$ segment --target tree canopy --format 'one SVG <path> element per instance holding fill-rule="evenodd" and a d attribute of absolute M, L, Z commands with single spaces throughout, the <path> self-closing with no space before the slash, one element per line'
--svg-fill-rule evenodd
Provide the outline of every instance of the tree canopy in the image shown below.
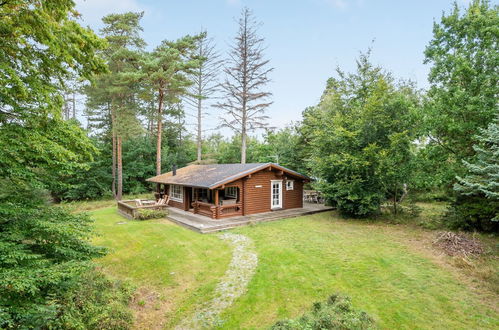
<path fill-rule="evenodd" d="M 304 113 L 304 120 L 301 132 L 305 135 L 310 151 L 310 167 L 313 173 L 319 180 L 320 187 L 326 197 L 330 200 L 344 213 L 356 216 L 365 216 L 379 211 L 380 206 L 390 194 L 395 194 L 395 199 L 402 189 L 402 185 L 410 180 L 411 144 L 414 138 L 414 114 L 418 104 L 418 96 L 411 85 L 406 83 L 396 83 L 390 74 L 371 64 L 369 60 L 369 54 L 361 54 L 357 64 L 357 70 L 353 73 L 346 73 L 338 69 L 336 77 L 328 80 L 326 89 L 318 106 L 307 109 Z"/>
<path fill-rule="evenodd" d="M 425 51 L 425 63 L 431 65 L 429 77 L 430 86 L 424 113 L 425 132 L 429 140 L 429 148 L 434 161 L 433 165 L 439 175 L 444 177 L 443 181 L 450 188 L 455 181 L 455 176 L 464 173 L 463 161 L 474 155 L 473 145 L 474 141 L 473 137 L 480 128 L 485 128 L 493 119 L 497 111 L 497 104 L 499 77 L 497 70 L 499 63 L 499 6 L 492 6 L 488 0 L 475 0 L 464 10 L 455 3 L 450 13 L 442 15 L 440 22 L 434 22 L 433 37 Z"/>
<path fill-rule="evenodd" d="M 3 82 L 0 87 L 0 124 L 10 121 L 29 120 L 32 116 L 47 115 L 59 116 L 62 103 L 62 98 L 59 92 L 65 86 L 65 82 L 73 73 L 88 79 L 95 73 L 105 70 L 105 65 L 101 58 L 97 56 L 97 52 L 105 46 L 105 41 L 97 37 L 93 31 L 80 25 L 75 21 L 78 15 L 74 8 L 74 2 L 70 0 L 49 1 L 8 0 L 1 3 L 0 10 L 0 36 L 2 41 L 0 56 L 0 80 Z"/>

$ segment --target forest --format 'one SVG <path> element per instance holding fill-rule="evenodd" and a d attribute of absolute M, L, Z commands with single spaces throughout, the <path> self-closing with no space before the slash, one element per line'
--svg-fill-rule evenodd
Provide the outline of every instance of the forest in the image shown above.
<path fill-rule="evenodd" d="M 427 89 L 418 88 L 416 82 L 396 77 L 388 68 L 380 67 L 371 59 L 377 44 L 368 45 L 354 60 L 357 69 L 348 72 L 339 66 L 326 82 L 319 102 L 303 109 L 302 120 L 280 128 L 271 127 L 269 121 L 272 92 L 269 87 L 274 67 L 265 52 L 265 40 L 258 28 L 260 21 L 250 9 L 244 7 L 234 24 L 234 35 L 227 54 L 220 52 L 208 30 L 174 40 L 166 39 L 147 52 L 141 22 L 143 12 L 116 13 L 102 17 L 103 28 L 97 32 L 80 24 L 73 0 L 3 0 L 0 7 L 0 328 L 127 328 L 132 317 L 126 307 L 133 289 L 125 282 L 108 278 L 93 261 L 109 252 L 91 243 L 92 217 L 65 207 L 73 202 L 112 199 L 151 192 L 155 187 L 145 179 L 189 164 L 274 162 L 313 178 L 311 187 L 322 192 L 328 204 L 335 207 L 341 215 L 362 221 L 388 213 L 392 217 L 410 217 L 421 212 L 415 202 L 446 202 L 446 212 L 430 225 L 437 229 L 497 234 L 499 227 L 499 7 L 486 0 L 473 0 L 467 5 L 449 4 L 449 9 L 434 23 L 431 41 L 421 51 L 430 70 Z M 207 114 L 218 117 L 218 130 L 208 130 L 204 127 Z M 186 116 L 195 116 L 196 127 L 187 125 Z M 76 98 L 83 99 L 82 107 L 76 105 Z"/>

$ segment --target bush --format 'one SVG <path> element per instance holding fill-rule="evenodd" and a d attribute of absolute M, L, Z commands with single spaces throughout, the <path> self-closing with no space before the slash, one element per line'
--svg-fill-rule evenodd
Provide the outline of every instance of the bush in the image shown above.
<path fill-rule="evenodd" d="M 0 180 L 0 328 L 19 328 L 23 329 L 42 328 L 49 322 L 57 317 L 59 312 L 56 300 L 60 297 L 91 267 L 91 259 L 104 255 L 105 249 L 92 246 L 89 242 L 92 232 L 92 220 L 86 214 L 75 214 L 64 208 L 48 205 L 46 192 L 32 187 L 29 183 L 18 180 Z"/>
<path fill-rule="evenodd" d="M 398 207 L 400 212 L 404 214 L 406 214 L 413 218 L 419 217 L 420 216 L 422 212 L 422 208 L 418 206 L 414 203 L 409 203 L 411 204 L 403 205 L 399 205 Z"/>
<path fill-rule="evenodd" d="M 494 220 L 499 211 L 499 201 L 486 198 L 482 196 L 469 196 L 459 195 L 449 208 L 443 219 L 444 224 L 450 229 L 473 230 L 477 230 L 491 232 L 499 232 L 499 221 Z"/>
<path fill-rule="evenodd" d="M 411 195 L 411 200 L 418 202 L 451 202 L 452 200 L 452 194 L 450 194 L 448 190 L 442 189 L 431 189 L 427 190 L 423 190 L 414 192 Z"/>
<path fill-rule="evenodd" d="M 292 320 L 287 320 L 279 321 L 270 328 L 274 330 L 288 330 L 309 329 L 313 330 L 328 329 L 374 329 L 375 325 L 374 321 L 369 315 L 364 312 L 355 310 L 352 306 L 351 302 L 349 298 L 338 294 L 334 294 L 325 302 L 317 302 L 313 304 L 312 311 L 306 313 L 298 319 Z"/>
<path fill-rule="evenodd" d="M 131 286 L 120 281 L 110 279 L 100 272 L 96 270 L 90 270 L 82 275 L 64 295 L 53 302 L 58 306 L 59 313 L 57 318 L 48 325 L 51 328 L 74 329 L 130 329 L 133 321 L 133 316 L 128 306 L 132 296 L 133 290 Z"/>
<path fill-rule="evenodd" d="M 140 209 L 138 213 L 137 218 L 139 220 L 145 220 L 163 218 L 167 216 L 168 212 L 165 210 L 144 209 Z"/>

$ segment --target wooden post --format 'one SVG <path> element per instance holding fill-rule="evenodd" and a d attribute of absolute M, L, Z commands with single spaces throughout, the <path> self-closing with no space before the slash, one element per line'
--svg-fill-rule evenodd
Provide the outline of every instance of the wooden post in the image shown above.
<path fill-rule="evenodd" d="M 184 197 L 183 201 L 184 205 L 184 211 L 189 211 L 190 207 L 190 200 L 188 192 L 189 187 L 183 187 L 183 193 Z"/>
<path fill-rule="evenodd" d="M 199 189 L 194 187 L 192 188 L 193 190 L 193 198 L 194 200 L 190 202 L 194 204 L 194 213 L 198 213 L 197 212 L 198 205 L 197 205 L 199 197 L 198 199 L 198 193 Z"/>
<path fill-rule="evenodd" d="M 215 218 L 218 218 L 219 216 L 219 191 L 217 188 L 215 191 L 215 199 L 216 213 Z"/>
<path fill-rule="evenodd" d="M 242 211 L 242 215 L 246 215 L 244 196 L 246 184 L 247 179 L 245 177 L 242 181 L 242 184 L 240 196 L 240 200 Z"/>

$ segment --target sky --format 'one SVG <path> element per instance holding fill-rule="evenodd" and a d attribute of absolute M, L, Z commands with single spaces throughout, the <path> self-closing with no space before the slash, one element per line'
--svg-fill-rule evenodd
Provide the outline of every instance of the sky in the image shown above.
<path fill-rule="evenodd" d="M 142 36 L 148 44 L 147 49 L 152 50 L 164 39 L 173 40 L 188 34 L 195 34 L 205 28 L 209 36 L 213 38 L 223 59 L 237 31 L 237 19 L 243 6 L 249 7 L 257 19 L 263 23 L 258 32 L 265 40 L 266 49 L 265 54 L 274 70 L 270 75 L 271 81 L 267 89 L 273 93 L 273 103 L 267 110 L 271 127 L 281 128 L 292 122 L 301 120 L 301 113 L 307 107 L 317 104 L 329 77 L 334 76 L 336 66 L 345 71 L 353 71 L 358 54 L 372 47 L 372 61 L 390 71 L 398 78 L 414 80 L 420 88 L 426 88 L 429 67 L 423 64 L 425 47 L 432 38 L 432 28 L 434 20 L 439 21 L 443 12 L 449 12 L 453 4 L 450 0 L 288 0 L 86 0 L 76 0 L 76 7 L 82 16 L 80 23 L 97 31 L 102 27 L 101 18 L 110 13 L 120 13 L 130 11 L 144 11 L 142 25 L 144 30 Z M 220 110 L 210 108 L 205 120 L 205 135 L 216 131 Z M 194 132 L 194 119 L 188 110 L 187 121 L 190 131 Z M 458 5 L 465 6 L 468 1 L 459 0 Z M 226 136 L 231 132 L 222 131 Z"/>

